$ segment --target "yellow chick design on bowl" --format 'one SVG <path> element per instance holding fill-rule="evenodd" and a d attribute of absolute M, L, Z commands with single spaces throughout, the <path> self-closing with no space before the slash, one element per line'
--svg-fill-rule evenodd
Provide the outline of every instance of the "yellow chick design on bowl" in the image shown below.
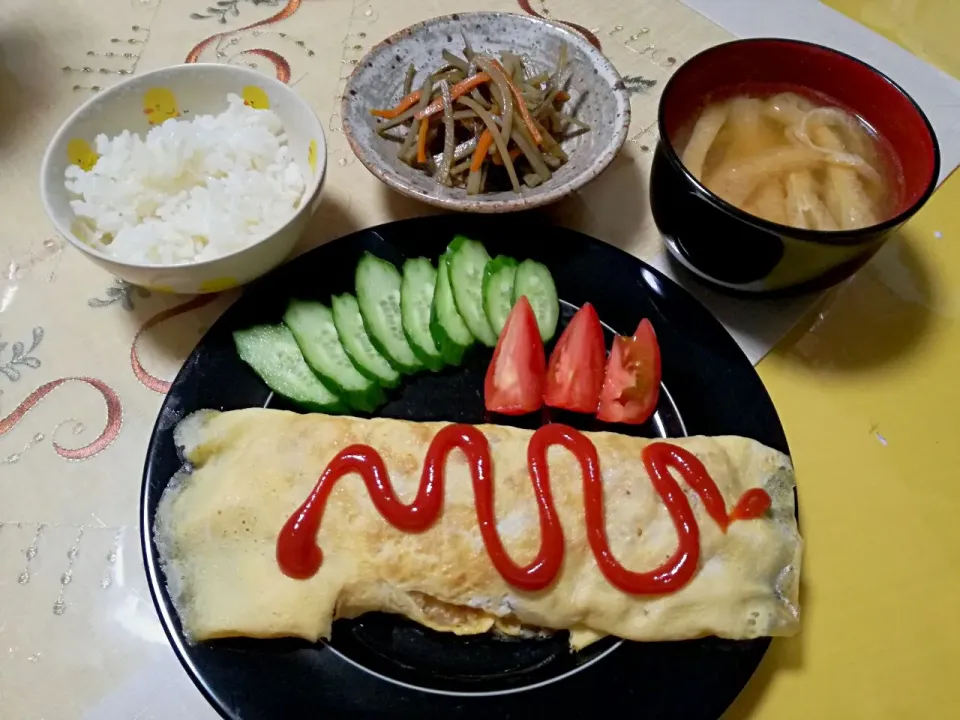
<path fill-rule="evenodd" d="M 80 138 L 74 138 L 69 141 L 67 145 L 67 156 L 70 163 L 78 166 L 85 171 L 90 171 L 98 161 L 99 157 L 87 141 Z"/>
<path fill-rule="evenodd" d="M 179 118 L 180 114 L 174 94 L 168 88 L 150 88 L 144 95 L 143 103 L 144 107 L 144 113 L 147 117 L 149 124 L 156 125 L 161 124 L 171 118 Z"/>
<path fill-rule="evenodd" d="M 242 91 L 241 96 L 246 106 L 261 110 L 270 109 L 270 104 L 269 99 L 266 93 L 262 88 L 255 86 L 247 86 Z"/>

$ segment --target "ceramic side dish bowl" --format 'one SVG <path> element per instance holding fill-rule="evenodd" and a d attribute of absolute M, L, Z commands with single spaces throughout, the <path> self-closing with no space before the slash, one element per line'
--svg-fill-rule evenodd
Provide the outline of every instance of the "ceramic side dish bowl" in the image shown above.
<path fill-rule="evenodd" d="M 852 273 L 876 252 L 885 240 L 924 205 L 937 185 L 940 163 L 938 143 L 929 120 L 903 89 L 877 70 L 852 57 L 815 44 L 779 39 L 749 39 L 718 45 L 699 54 L 680 67 L 666 85 L 660 101 L 658 122 L 660 137 L 652 169 L 650 196 L 654 218 L 673 257 L 699 278 L 722 289 L 750 293 L 784 292 L 829 285 Z M 801 229 L 770 222 L 731 205 L 705 187 L 682 163 L 674 142 L 708 102 L 741 93 L 781 92 L 787 90 L 822 97 L 860 117 L 886 143 L 896 165 L 898 193 L 893 211 L 880 223 L 858 229 L 831 231 Z"/>
<path fill-rule="evenodd" d="M 56 133 L 44 156 L 41 173 L 41 194 L 47 211 L 58 231 L 75 247 L 96 264 L 128 282 L 160 291 L 190 294 L 220 291 L 249 282 L 277 266 L 289 255 L 317 206 L 325 172 L 327 148 L 321 123 L 309 105 L 290 88 L 276 80 L 246 68 L 220 64 L 189 64 L 169 67 L 133 77 L 90 99 L 70 116 Z M 280 117 L 292 155 L 303 176 L 306 189 L 298 208 L 284 225 L 242 249 L 212 259 L 168 265 L 142 264 L 119 260 L 85 242 L 84 224 L 78 222 L 69 203 L 75 197 L 65 188 L 64 175 L 67 165 L 96 162 L 94 138 L 99 134 L 114 136 L 125 130 L 144 136 L 157 116 L 187 119 L 203 114 L 219 114 L 227 108 L 227 94 L 237 94 L 255 107 L 266 105 Z"/>
<path fill-rule="evenodd" d="M 344 131 L 354 153 L 371 172 L 394 190 L 433 205 L 464 212 L 495 213 L 523 210 L 552 203 L 588 183 L 608 166 L 625 142 L 630 120 L 629 97 L 622 80 L 613 65 L 581 35 L 551 22 L 529 16 L 497 12 L 475 12 L 438 17 L 407 28 L 381 42 L 363 58 L 347 82 L 341 110 Z M 509 191 L 468 195 L 465 189 L 445 187 L 420 170 L 407 165 L 398 159 L 398 143 L 380 137 L 370 110 L 394 106 L 402 95 L 406 72 L 411 63 L 418 70 L 412 86 L 418 87 L 426 76 L 446 65 L 440 53 L 445 49 L 461 55 L 466 37 L 475 51 L 498 57 L 504 50 L 520 56 L 526 66 L 537 72 L 549 72 L 555 67 L 561 46 L 565 43 L 570 62 L 569 105 L 574 108 L 574 116 L 590 126 L 590 130 L 565 141 L 562 145 L 570 160 L 553 174 L 552 178 L 536 188 L 523 187 L 520 193 Z"/>

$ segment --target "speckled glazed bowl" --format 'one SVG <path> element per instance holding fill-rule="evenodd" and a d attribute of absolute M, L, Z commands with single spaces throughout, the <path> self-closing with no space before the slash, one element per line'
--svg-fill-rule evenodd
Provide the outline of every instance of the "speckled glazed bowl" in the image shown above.
<path fill-rule="evenodd" d="M 390 187 L 406 195 L 443 208 L 467 212 L 496 213 L 524 210 L 554 202 L 579 188 L 600 174 L 610 163 L 624 144 L 630 120 L 629 98 L 622 80 L 613 65 L 581 35 L 551 22 L 530 16 L 496 12 L 459 13 L 431 19 L 403 30 L 378 44 L 363 58 L 347 82 L 341 111 L 344 131 L 355 154 L 370 171 Z M 420 170 L 408 166 L 397 159 L 398 144 L 379 136 L 370 109 L 394 106 L 402 94 L 405 72 L 411 63 L 418 69 L 414 86 L 445 64 L 440 53 L 445 49 L 462 55 L 464 34 L 476 51 L 497 56 L 504 50 L 520 55 L 527 65 L 540 72 L 554 68 L 562 44 L 566 44 L 572 71 L 569 89 L 576 117 L 590 126 L 590 131 L 565 141 L 563 147 L 571 159 L 546 182 L 533 189 L 524 187 L 520 193 L 509 191 L 468 196 L 465 189 L 444 187 Z"/>
<path fill-rule="evenodd" d="M 247 283 L 279 265 L 291 252 L 318 204 L 326 163 L 326 144 L 321 123 L 308 103 L 288 86 L 248 68 L 221 64 L 189 64 L 169 67 L 135 76 L 90 99 L 65 121 L 49 145 L 41 169 L 41 194 L 46 209 L 57 230 L 75 247 L 96 264 L 123 280 L 159 291 L 188 294 L 216 292 Z M 250 246 L 219 257 L 170 265 L 135 263 L 113 257 L 84 241 L 84 226 L 78 222 L 70 205 L 71 195 L 65 187 L 64 172 L 69 164 L 95 163 L 94 140 L 98 134 L 116 135 L 125 130 L 144 135 L 159 118 L 180 117 L 186 120 L 198 114 L 217 114 L 227 109 L 227 93 L 235 93 L 251 103 L 260 103 L 272 109 L 281 119 L 293 157 L 305 179 L 306 191 L 298 209 L 283 226 L 255 240 Z"/>

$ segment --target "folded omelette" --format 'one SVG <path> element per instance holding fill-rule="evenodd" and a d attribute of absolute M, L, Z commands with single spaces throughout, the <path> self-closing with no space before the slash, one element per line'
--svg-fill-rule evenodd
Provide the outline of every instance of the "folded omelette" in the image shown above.
<path fill-rule="evenodd" d="M 693 453 L 704 464 L 730 509 L 749 488 L 763 488 L 771 498 L 771 508 L 760 518 L 732 523 L 724 532 L 706 513 L 699 497 L 677 476 L 695 514 L 700 531 L 700 561 L 693 579 L 677 591 L 659 595 L 630 595 L 611 584 L 598 568 L 585 534 L 583 483 L 579 462 L 564 447 L 552 446 L 547 454 L 553 498 L 563 529 L 566 553 L 558 576 L 548 588 L 530 593 L 508 585 L 491 563 L 480 534 L 469 466 L 460 450 L 447 457 L 444 509 L 428 530 L 413 534 L 393 528 L 377 511 L 359 474 L 342 476 L 330 495 L 316 539 L 324 554 L 318 573 L 305 580 L 283 574 L 277 560 L 277 539 L 285 523 L 309 495 L 320 474 L 339 451 L 355 443 L 370 445 L 382 456 L 399 499 L 408 503 L 416 496 L 427 448 L 443 424 L 300 414 L 263 408 L 227 412 L 203 411 L 182 420 L 175 433 L 187 464 L 165 490 L 156 517 L 155 534 L 170 592 L 188 636 L 195 641 L 238 636 L 265 638 L 293 636 L 313 641 L 330 636 L 332 621 L 377 611 L 399 614 L 436 630 L 472 635 L 493 630 L 515 635 L 530 630 L 568 630 L 575 649 L 608 634 L 636 641 L 680 640 L 712 635 L 734 639 L 794 634 L 799 628 L 798 586 L 802 543 L 795 520 L 793 470 L 788 457 L 755 441 L 738 437 L 690 437 L 668 441 Z M 609 546 L 621 565 L 640 572 L 659 565 L 678 548 L 676 528 L 644 468 L 640 453 L 650 440 L 609 433 L 585 433 L 599 451 Z M 539 517 L 527 465 L 527 446 L 533 432 L 506 426 L 480 425 L 492 452 L 496 526 L 510 557 L 520 566 L 533 560 L 540 547 Z"/>

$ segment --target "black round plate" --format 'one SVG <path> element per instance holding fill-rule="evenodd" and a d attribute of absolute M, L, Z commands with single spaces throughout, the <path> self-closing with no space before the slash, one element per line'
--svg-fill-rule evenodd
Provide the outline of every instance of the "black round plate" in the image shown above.
<path fill-rule="evenodd" d="M 609 638 L 576 653 L 568 652 L 566 634 L 506 641 L 490 637 L 462 638 L 432 631 L 394 616 L 375 614 L 335 622 L 331 642 L 231 640 L 192 645 L 186 642 L 169 597 L 153 540 L 153 519 L 162 491 L 182 463 L 173 442 L 173 424 L 187 414 L 206 407 L 225 410 L 258 406 L 285 407 L 237 357 L 230 332 L 259 322 L 278 322 L 290 295 L 327 300 L 330 294 L 351 291 L 356 260 L 367 250 L 399 264 L 404 257 L 437 257 L 456 232 L 481 240 L 491 253 L 535 258 L 551 268 L 563 304 L 562 325 L 583 302 L 592 302 L 609 330 L 630 335 L 644 316 L 656 329 L 662 353 L 663 391 L 656 416 L 643 427 L 614 429 L 649 436 L 740 434 L 787 453 L 786 440 L 771 401 L 748 360 L 717 320 L 673 282 L 625 252 L 572 231 L 517 215 L 486 218 L 447 216 L 402 221 L 355 233 L 310 252 L 248 288 L 199 343 L 176 378 L 163 405 L 148 450 L 142 489 L 141 539 L 151 591 L 167 635 L 190 677 L 224 717 L 248 720 L 304 717 L 475 718 L 584 717 L 643 713 L 646 718 L 717 718 L 727 708 L 759 664 L 770 640 L 726 641 L 714 638 L 670 643 L 631 643 Z M 490 352 L 477 349 L 463 367 L 407 379 L 378 415 L 413 420 L 441 420 L 475 423 L 486 420 L 481 387 Z M 562 421 L 595 430 L 595 422 L 563 416 Z M 538 416 L 520 421 L 530 427 L 543 421 Z"/>

